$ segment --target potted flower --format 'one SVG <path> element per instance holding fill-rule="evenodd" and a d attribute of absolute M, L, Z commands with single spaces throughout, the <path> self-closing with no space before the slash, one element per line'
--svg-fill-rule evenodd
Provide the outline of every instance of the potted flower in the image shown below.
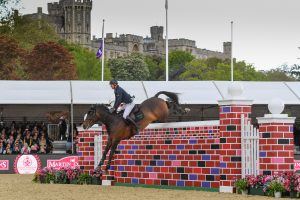
<path fill-rule="evenodd" d="M 46 174 L 44 170 L 38 170 L 34 175 L 34 177 L 33 182 L 38 183 L 45 183 L 45 180 Z"/>
<path fill-rule="evenodd" d="M 100 168 L 96 168 L 96 169 L 91 171 L 92 179 L 92 184 L 97 185 L 101 185 L 102 183 L 102 175 L 103 173 L 101 169 Z"/>
<path fill-rule="evenodd" d="M 278 180 L 273 180 L 269 185 L 268 190 L 268 194 L 269 196 L 273 196 L 274 194 L 275 198 L 281 198 L 282 194 L 283 191 L 284 193 L 285 189 L 282 183 Z"/>
<path fill-rule="evenodd" d="M 283 173 L 283 175 L 282 175 L 284 180 L 283 183 L 285 190 L 289 192 L 289 196 L 292 198 L 296 198 L 297 196 L 297 186 L 299 185 L 299 181 L 298 181 L 300 177 L 298 176 L 300 175 L 290 172 L 286 172 L 288 173 Z"/>
<path fill-rule="evenodd" d="M 242 193 L 243 195 L 247 195 L 248 193 L 248 182 L 246 178 L 243 178 L 239 179 L 235 181 L 235 185 L 237 189 L 237 191 Z"/>
<path fill-rule="evenodd" d="M 79 177 L 82 172 L 77 166 L 75 169 L 69 168 L 66 170 L 66 174 L 68 181 L 69 179 L 70 184 L 77 184 L 78 182 Z"/>
<path fill-rule="evenodd" d="M 263 175 L 259 175 L 257 176 L 248 176 L 247 178 L 249 186 L 249 194 L 256 195 L 264 196 L 263 186 L 264 184 L 264 177 Z"/>
<path fill-rule="evenodd" d="M 81 184 L 90 184 L 91 182 L 91 177 L 88 173 L 84 172 L 79 175 L 78 183 Z"/>
<path fill-rule="evenodd" d="M 54 183 L 56 179 L 55 173 L 56 173 L 55 169 L 51 168 L 48 168 L 47 172 L 46 170 L 46 183 L 54 184 Z"/>
<path fill-rule="evenodd" d="M 56 182 L 62 184 L 66 184 L 67 182 L 66 169 L 62 167 L 63 168 L 58 169 L 55 174 L 56 180 Z"/>

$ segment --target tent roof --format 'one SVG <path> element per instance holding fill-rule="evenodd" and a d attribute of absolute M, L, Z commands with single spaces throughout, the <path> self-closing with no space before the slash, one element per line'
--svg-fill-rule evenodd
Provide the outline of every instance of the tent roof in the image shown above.
<path fill-rule="evenodd" d="M 74 104 L 85 104 L 108 103 L 114 99 L 114 94 L 107 81 L 102 82 L 98 81 L 0 81 L 0 88 L 1 92 L 0 99 L 0 104 L 70 104 L 72 95 Z M 171 81 L 167 82 L 163 81 L 120 81 L 120 86 L 124 88 L 130 94 L 135 96 L 136 103 L 140 103 L 146 99 L 153 96 L 160 91 L 171 91 L 179 94 L 179 101 L 183 104 L 217 104 L 219 100 L 227 98 L 227 88 L 231 81 Z M 300 104 L 300 82 L 240 82 L 244 88 L 244 94 L 245 99 L 254 100 L 253 104 L 267 104 L 271 99 L 276 97 L 280 98 L 287 104 Z"/>

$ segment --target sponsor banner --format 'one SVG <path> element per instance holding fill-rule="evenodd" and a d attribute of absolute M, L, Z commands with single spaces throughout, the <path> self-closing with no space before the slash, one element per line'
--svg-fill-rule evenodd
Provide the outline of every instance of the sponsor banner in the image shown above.
<path fill-rule="evenodd" d="M 67 156 L 69 157 L 65 157 L 58 160 L 47 160 L 47 167 L 51 167 L 55 169 L 58 169 L 62 167 L 67 168 L 73 168 L 73 169 L 78 166 L 79 166 L 78 161 L 78 156 Z"/>
<path fill-rule="evenodd" d="M 300 170 L 300 160 L 294 160 L 294 171 Z"/>
<path fill-rule="evenodd" d="M 9 170 L 9 160 L 0 160 L 0 170 Z"/>
<path fill-rule="evenodd" d="M 39 169 L 41 165 L 39 157 L 36 155 L 20 155 L 18 156 L 17 156 L 14 163 L 14 167 L 15 173 L 22 174 L 33 174 Z"/>

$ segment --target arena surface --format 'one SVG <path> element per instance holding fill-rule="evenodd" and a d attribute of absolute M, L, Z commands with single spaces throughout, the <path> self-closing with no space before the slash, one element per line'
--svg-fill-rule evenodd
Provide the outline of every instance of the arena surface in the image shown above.
<path fill-rule="evenodd" d="M 243 197 L 242 195 L 230 194 L 221 194 L 217 192 L 192 191 L 190 190 L 177 190 L 155 189 L 135 187 L 107 186 L 79 185 L 62 185 L 38 184 L 31 181 L 33 177 L 32 175 L 0 175 L 0 195 L 1 199 L 10 200 L 20 199 L 25 200 L 41 199 L 46 200 L 64 200 L 62 199 L 71 200 L 110 200 L 208 200 L 239 200 L 271 199 L 267 197 L 251 196 Z"/>

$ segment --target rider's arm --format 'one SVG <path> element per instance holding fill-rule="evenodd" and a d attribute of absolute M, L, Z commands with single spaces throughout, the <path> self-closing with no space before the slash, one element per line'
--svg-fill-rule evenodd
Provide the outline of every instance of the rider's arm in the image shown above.
<path fill-rule="evenodd" d="M 120 90 L 117 90 L 115 96 L 116 94 L 115 99 L 116 97 L 115 102 L 115 103 L 113 107 L 114 107 L 115 110 L 117 110 L 117 109 L 122 102 L 122 98 L 123 94 L 122 90 L 118 89 Z"/>

